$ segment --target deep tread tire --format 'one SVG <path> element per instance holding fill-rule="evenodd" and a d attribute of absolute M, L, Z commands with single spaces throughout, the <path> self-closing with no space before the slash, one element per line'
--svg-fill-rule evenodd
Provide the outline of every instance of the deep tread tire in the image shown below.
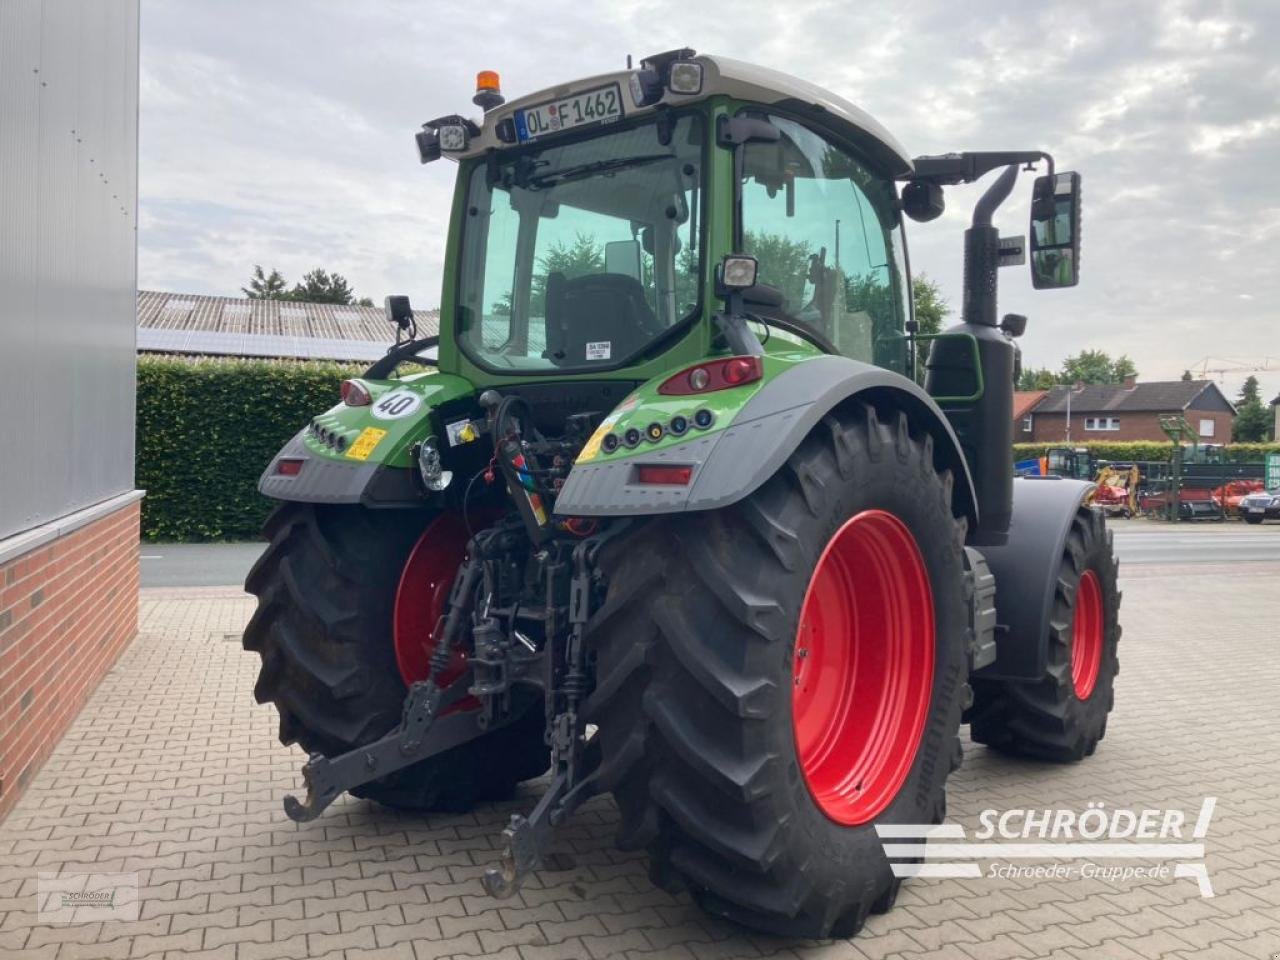
<path fill-rule="evenodd" d="M 254 695 L 259 703 L 273 702 L 278 709 L 280 741 L 331 757 L 377 739 L 398 724 L 406 689 L 397 668 L 391 634 L 394 599 L 401 569 L 430 515 L 397 511 L 374 512 L 358 507 L 285 503 L 269 518 L 265 532 L 271 543 L 247 576 L 246 590 L 258 596 L 258 606 L 244 633 L 243 646 L 263 657 Z M 519 781 L 540 775 L 548 766 L 542 710 L 533 709 L 515 723 L 350 792 L 396 808 L 463 811 L 480 800 L 508 798 Z"/>
<path fill-rule="evenodd" d="M 957 730 L 967 695 L 964 523 L 952 514 L 951 476 L 935 466 L 931 439 L 913 432 L 904 414 L 861 406 L 825 418 L 774 477 L 747 499 L 721 511 L 658 519 L 601 557 L 610 584 L 605 602 L 588 628 L 598 656 L 597 687 L 587 704 L 588 720 L 599 725 L 605 760 L 633 756 L 613 785 L 620 812 L 619 845 L 649 851 L 653 879 L 669 889 L 687 889 L 707 911 L 760 930 L 789 937 L 852 936 L 870 913 L 888 911 L 899 889 L 872 822 L 847 828 L 825 817 L 809 792 L 799 767 L 792 723 L 792 667 L 798 618 L 806 587 L 821 551 L 845 520 L 864 509 L 885 509 L 905 521 L 920 548 L 931 582 L 935 608 L 935 674 L 926 726 L 912 770 L 878 823 L 938 823 L 945 814 L 944 783 L 961 756 Z"/>
<path fill-rule="evenodd" d="M 1118 671 L 1117 647 L 1121 632 L 1118 617 L 1121 595 L 1117 585 L 1118 563 L 1114 555 L 1112 536 L 1099 509 L 1082 506 L 1074 517 L 1060 563 L 1051 617 L 1047 673 L 1036 682 L 973 680 L 975 702 L 969 717 L 972 740 L 1009 754 L 1058 762 L 1077 761 L 1093 754 L 1106 729 L 1107 717 L 1114 704 L 1114 679 Z M 1072 682 L 1071 649 L 1076 591 L 1086 569 L 1094 572 L 1101 586 L 1103 622 L 1102 648 L 1097 681 L 1087 699 L 1079 699 Z"/>

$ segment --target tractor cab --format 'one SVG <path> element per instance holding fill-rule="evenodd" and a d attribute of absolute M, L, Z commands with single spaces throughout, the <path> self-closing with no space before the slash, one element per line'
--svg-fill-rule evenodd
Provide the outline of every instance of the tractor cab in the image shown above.
<path fill-rule="evenodd" d="M 725 253 L 747 254 L 758 261 L 758 276 L 742 299 L 757 337 L 770 352 L 823 351 L 904 372 L 909 361 L 906 327 L 910 317 L 906 254 L 895 180 L 911 172 L 909 155 L 873 119 L 851 104 L 800 81 L 737 61 L 679 50 L 645 59 L 640 69 L 593 77 L 506 103 L 496 88 L 497 76 L 486 71 L 476 100 L 487 105 L 482 123 L 451 116 L 427 123 L 417 139 L 423 163 L 447 157 L 460 163 L 452 233 L 458 257 L 442 298 L 441 369 L 475 380 L 634 376 L 706 356 L 724 343 L 716 323 L 717 269 Z"/>

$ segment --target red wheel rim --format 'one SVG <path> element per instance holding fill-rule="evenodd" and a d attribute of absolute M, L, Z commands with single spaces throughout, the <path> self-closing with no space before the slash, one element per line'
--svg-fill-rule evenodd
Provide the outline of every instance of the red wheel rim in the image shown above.
<path fill-rule="evenodd" d="M 874 819 L 892 802 L 910 771 L 925 728 L 931 696 L 934 661 L 934 608 L 927 570 L 913 536 L 901 520 L 882 510 L 866 510 L 849 519 L 824 547 L 806 591 L 798 625 L 793 664 L 792 716 L 798 756 L 808 789 L 824 815 L 843 825 L 858 825 Z"/>
<path fill-rule="evenodd" d="M 1103 641 L 1103 613 L 1101 589 L 1097 574 L 1092 570 L 1086 570 L 1081 577 L 1077 589 L 1073 620 L 1071 663 L 1073 688 L 1078 699 L 1083 700 L 1090 698 L 1099 674 Z"/>
<path fill-rule="evenodd" d="M 440 514 L 429 524 L 413 548 L 402 572 L 396 593 L 393 621 L 393 642 L 399 672 L 406 686 L 427 678 L 434 645 L 432 636 L 441 615 L 447 610 L 448 596 L 460 564 L 464 557 L 468 536 L 462 521 L 454 514 Z M 447 683 L 457 678 L 465 667 L 465 652 L 455 651 L 443 676 L 436 679 Z M 457 703 L 449 712 L 477 707 L 479 702 L 470 696 Z"/>

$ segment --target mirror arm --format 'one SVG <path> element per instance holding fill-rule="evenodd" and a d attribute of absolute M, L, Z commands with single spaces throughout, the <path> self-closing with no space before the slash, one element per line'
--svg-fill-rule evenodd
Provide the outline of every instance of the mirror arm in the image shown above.
<path fill-rule="evenodd" d="M 1054 162 L 1051 155 L 1043 151 L 999 151 L 995 152 L 970 152 L 918 157 L 913 160 L 913 172 L 903 175 L 900 179 L 929 181 L 942 185 L 948 185 L 974 182 L 989 172 L 1000 167 L 1018 164 L 1028 169 L 1037 162 L 1046 162 L 1050 177 L 1054 172 Z"/>
<path fill-rule="evenodd" d="M 740 356 L 760 356 L 764 354 L 764 348 L 756 334 L 748 325 L 742 310 L 741 295 L 734 294 L 728 300 L 725 313 L 714 313 L 713 320 L 721 332 L 732 354 Z"/>

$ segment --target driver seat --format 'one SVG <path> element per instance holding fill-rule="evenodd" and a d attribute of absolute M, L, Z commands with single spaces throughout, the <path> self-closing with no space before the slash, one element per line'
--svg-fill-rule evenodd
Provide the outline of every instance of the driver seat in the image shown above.
<path fill-rule="evenodd" d="M 657 321 L 645 298 L 644 289 L 638 280 L 626 274 L 608 273 L 587 275 L 568 280 L 561 271 L 553 271 L 547 275 L 546 292 L 547 347 L 543 356 L 557 365 L 612 364 L 638 351 L 661 332 Z"/>

